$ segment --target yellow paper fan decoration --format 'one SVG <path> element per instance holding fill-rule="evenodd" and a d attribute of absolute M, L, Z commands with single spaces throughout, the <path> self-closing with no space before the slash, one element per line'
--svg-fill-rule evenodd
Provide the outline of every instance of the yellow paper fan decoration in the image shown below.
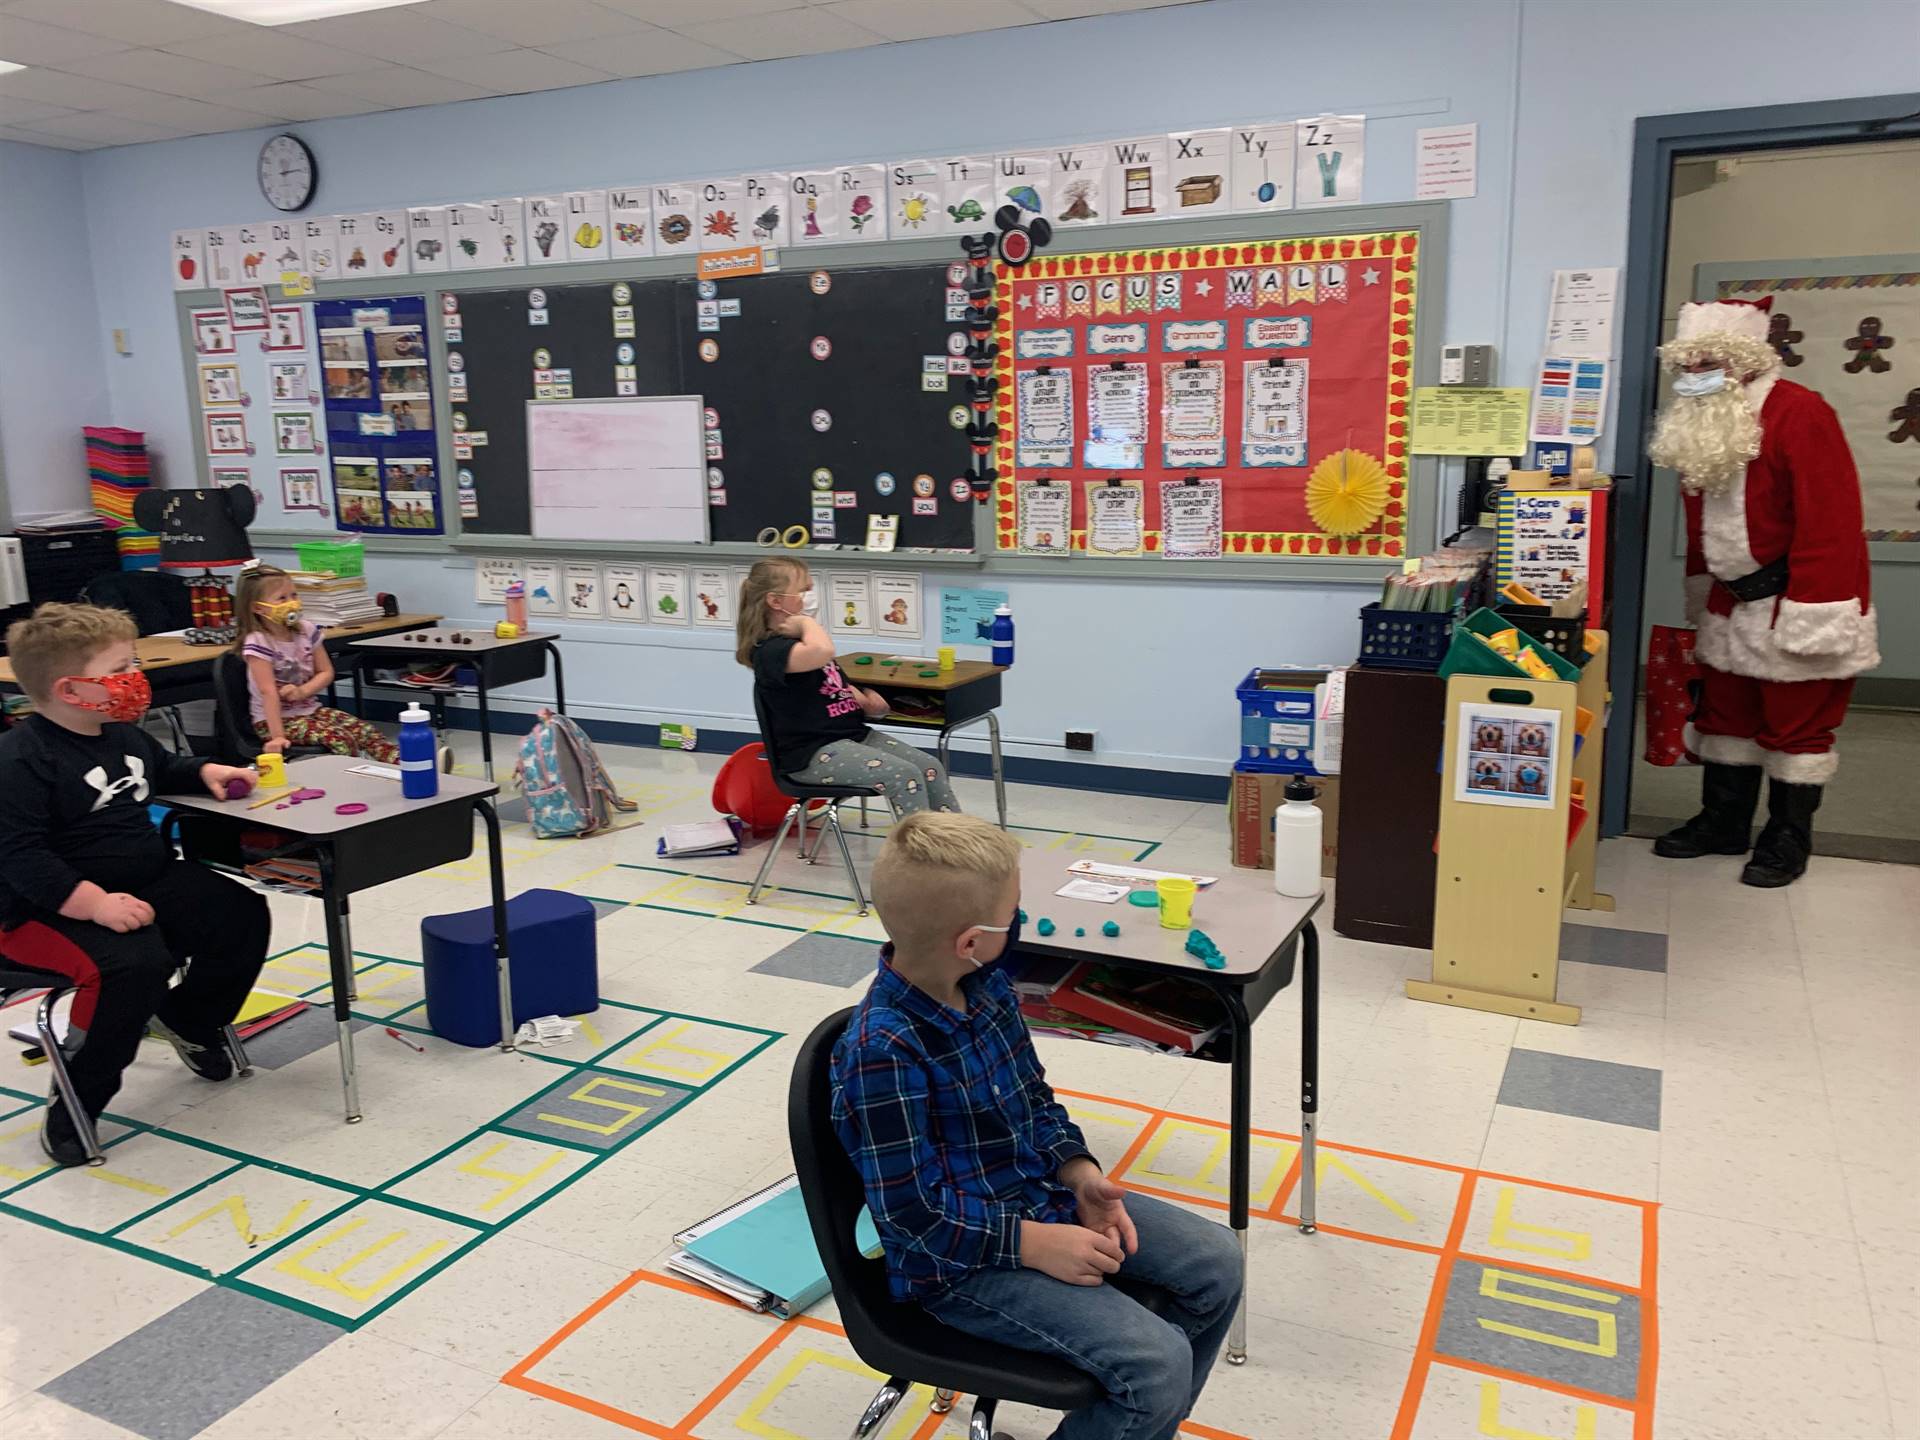
<path fill-rule="evenodd" d="M 1305 490 L 1306 504 L 1316 525 L 1328 535 L 1347 536 L 1362 533 L 1379 519 L 1388 500 L 1388 476 L 1380 460 L 1362 450 L 1347 448 L 1326 456 L 1312 471 Z"/>

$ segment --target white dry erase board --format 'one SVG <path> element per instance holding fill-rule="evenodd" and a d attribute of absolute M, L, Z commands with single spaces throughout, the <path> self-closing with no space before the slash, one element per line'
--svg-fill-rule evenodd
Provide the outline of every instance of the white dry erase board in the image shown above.
<path fill-rule="evenodd" d="M 526 402 L 532 537 L 547 540 L 708 542 L 708 530 L 702 398 L 694 395 Z"/>

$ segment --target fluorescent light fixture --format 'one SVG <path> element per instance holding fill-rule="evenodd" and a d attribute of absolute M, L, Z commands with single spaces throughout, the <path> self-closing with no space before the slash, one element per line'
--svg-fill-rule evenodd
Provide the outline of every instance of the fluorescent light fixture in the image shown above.
<path fill-rule="evenodd" d="M 18 63 L 0 59 L 0 74 L 6 74 L 25 69 L 25 65 Z"/>
<path fill-rule="evenodd" d="M 233 19 L 265 26 L 275 26 L 419 3 L 421 0 L 172 0 L 177 3 Z"/>

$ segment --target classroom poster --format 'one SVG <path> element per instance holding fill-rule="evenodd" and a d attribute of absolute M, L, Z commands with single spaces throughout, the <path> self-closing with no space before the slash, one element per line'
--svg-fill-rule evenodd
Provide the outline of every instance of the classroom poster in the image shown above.
<path fill-rule="evenodd" d="M 1134 469 L 1143 467 L 1148 420 L 1148 372 L 1143 365 L 1116 362 L 1089 371 L 1088 421 L 1084 465 L 1090 469 Z"/>
<path fill-rule="evenodd" d="M 339 496 L 337 510 L 341 527 L 393 533 L 439 533 L 443 527 L 432 392 L 425 331 L 426 307 L 422 296 L 314 301 L 312 318 L 319 337 L 319 375 L 325 433 L 336 450 L 366 456 L 379 468 L 372 502 L 357 493 L 352 505 Z M 355 471 L 353 490 L 364 491 L 363 476 Z"/>
<path fill-rule="evenodd" d="M 1008 604 L 1008 593 L 1004 591 L 950 586 L 941 590 L 941 643 L 949 645 L 987 645 L 990 639 L 990 629 L 997 607 Z"/>
<path fill-rule="evenodd" d="M 177 291 L 202 289 L 207 283 L 206 272 L 206 231 L 202 229 L 172 231 L 170 245 L 173 262 L 173 288 Z"/>
<path fill-rule="evenodd" d="M 408 243 L 412 270 L 416 273 L 443 272 L 450 268 L 448 212 L 445 206 L 412 207 L 408 212 Z"/>
<path fill-rule="evenodd" d="M 1162 410 L 1163 466 L 1169 470 L 1221 467 L 1226 463 L 1225 402 L 1225 366 L 1223 361 L 1190 359 L 1162 363 Z"/>
<path fill-rule="evenodd" d="M 1293 209 L 1295 162 L 1295 125 L 1291 123 L 1236 127 L 1230 132 L 1229 193 L 1232 211 L 1240 214 Z"/>
<path fill-rule="evenodd" d="M 608 191 L 603 189 L 566 192 L 562 242 L 566 260 L 577 263 L 609 259 L 610 247 Z"/>
<path fill-rule="evenodd" d="M 1552 809 L 1558 752 L 1560 712 L 1550 709 L 1474 701 L 1460 703 L 1457 755 L 1452 798 L 1470 803 L 1539 809 Z"/>
<path fill-rule="evenodd" d="M 385 523 L 378 461 L 373 455 L 336 452 L 332 456 L 336 518 L 343 528 L 380 527 Z"/>
<path fill-rule="evenodd" d="M 609 254 L 611 258 L 620 259 L 645 257 L 654 254 L 654 234 L 651 193 L 645 186 L 615 187 L 608 191 Z"/>
<path fill-rule="evenodd" d="M 561 589 L 560 568 L 557 563 L 544 561 L 529 561 L 524 564 L 524 578 L 529 614 L 557 615 L 561 613 Z"/>
<path fill-rule="evenodd" d="M 735 623 L 734 592 L 730 570 L 717 567 L 696 567 L 692 573 L 692 589 L 693 595 L 692 616 L 695 625 L 731 629 Z"/>
<path fill-rule="evenodd" d="M 269 401 L 278 404 L 318 404 L 319 395 L 312 389 L 309 366 L 305 360 L 269 363 L 268 368 Z"/>
<path fill-rule="evenodd" d="M 1172 133 L 1167 137 L 1171 184 L 1171 215 L 1180 218 L 1226 212 L 1233 208 L 1233 199 L 1228 188 L 1232 132 L 1225 128 Z"/>
<path fill-rule="evenodd" d="M 309 455 L 316 453 L 314 418 L 310 410 L 294 411 L 274 411 L 272 416 L 276 455 L 286 457 Z"/>
<path fill-rule="evenodd" d="M 1358 204 L 1362 197 L 1365 150 L 1365 117 L 1361 115 L 1324 115 L 1295 123 L 1295 205 L 1301 209 Z"/>
<path fill-rule="evenodd" d="M 703 251 L 716 251 L 736 248 L 742 243 L 748 226 L 742 214 L 742 188 L 739 178 L 707 180 L 700 185 L 697 204 L 698 248 Z"/>
<path fill-rule="evenodd" d="M 919 575 L 907 573 L 874 572 L 873 577 L 873 615 L 876 634 L 887 639 L 918 639 L 922 637 L 921 588 Z"/>
<path fill-rule="evenodd" d="M 863 572 L 835 572 L 827 576 L 828 583 L 824 602 L 829 632 L 844 634 L 867 634 L 873 632 L 871 575 Z"/>
<path fill-rule="evenodd" d="M 477 604 L 504 605 L 506 589 L 520 577 L 521 563 L 515 559 L 479 557 L 475 565 L 475 600 Z"/>
<path fill-rule="evenodd" d="M 531 265 L 547 265 L 568 260 L 566 234 L 566 195 L 557 193 L 547 195 L 526 197 L 524 201 L 524 226 L 523 247 Z"/>
<path fill-rule="evenodd" d="M 989 218 L 997 207 L 995 188 L 996 157 L 989 155 L 951 157 L 937 163 L 941 169 L 941 231 L 950 234 L 977 234 L 991 222 Z"/>
<path fill-rule="evenodd" d="M 204 364 L 198 366 L 202 406 L 225 406 L 248 403 L 243 393 L 239 369 L 235 363 Z"/>
<path fill-rule="evenodd" d="M 1541 361 L 1534 387 L 1531 439 L 1582 446 L 1594 442 L 1604 424 L 1611 362 L 1606 359 L 1582 359 L 1552 355 Z"/>
<path fill-rule="evenodd" d="M 1218 559 L 1222 552 L 1222 487 L 1218 479 L 1197 480 L 1162 480 L 1160 497 L 1162 530 L 1161 553 L 1168 559 Z"/>
<path fill-rule="evenodd" d="M 652 185 L 650 194 L 653 217 L 653 245 L 658 254 L 667 254 L 697 249 L 699 195 L 697 187 L 690 182 Z"/>
<path fill-rule="evenodd" d="M 195 348 L 199 354 L 209 356 L 232 355 L 238 351 L 226 310 L 222 307 L 217 309 L 196 309 L 189 312 Z"/>
<path fill-rule="evenodd" d="M 681 626 L 688 625 L 688 579 L 686 566 L 649 566 L 646 571 L 649 618 L 654 623 Z"/>
<path fill-rule="evenodd" d="M 302 273 L 314 281 L 346 278 L 339 251 L 339 229 L 337 216 L 310 215 L 299 220 L 301 249 L 303 256 Z"/>
<path fill-rule="evenodd" d="M 1245 360 L 1243 388 L 1242 464 L 1248 468 L 1305 465 L 1308 452 L 1307 404 L 1308 400 L 1308 361 Z"/>
<path fill-rule="evenodd" d="M 303 351 L 307 348 L 305 307 L 297 305 L 277 305 L 270 307 L 269 317 L 270 321 L 268 334 L 261 342 L 264 350 L 285 352 Z"/>
<path fill-rule="evenodd" d="M 647 618 L 646 588 L 643 570 L 636 566 L 611 564 L 604 567 L 602 579 L 605 613 L 609 619 L 634 623 L 644 623 Z"/>
<path fill-rule="evenodd" d="M 1087 482 L 1085 513 L 1087 517 L 1086 551 L 1090 555 L 1111 558 L 1140 556 L 1144 548 L 1144 489 L 1139 483 L 1111 483 Z"/>
<path fill-rule="evenodd" d="M 752 243 L 776 249 L 789 244 L 791 208 L 790 177 L 782 172 L 760 172 L 742 176 L 740 181 L 745 237 Z"/>
<path fill-rule="evenodd" d="M 563 579 L 564 613 L 569 619 L 597 619 L 603 616 L 604 608 L 601 596 L 601 579 L 599 566 L 589 563 L 569 562 L 564 565 Z"/>
<path fill-rule="evenodd" d="M 1071 465 L 1074 439 L 1072 372 L 1038 369 L 1019 373 L 1019 390 L 1017 450 L 1020 465 L 1044 469 Z"/>
<path fill-rule="evenodd" d="M 247 431 L 245 413 L 238 411 L 207 411 L 204 415 L 206 446 L 208 455 L 247 455 L 252 453 Z"/>
<path fill-rule="evenodd" d="M 1023 554 L 1066 555 L 1071 549 L 1072 486 L 1041 479 L 1022 482 L 1015 487 L 1017 514 L 1018 551 Z"/>

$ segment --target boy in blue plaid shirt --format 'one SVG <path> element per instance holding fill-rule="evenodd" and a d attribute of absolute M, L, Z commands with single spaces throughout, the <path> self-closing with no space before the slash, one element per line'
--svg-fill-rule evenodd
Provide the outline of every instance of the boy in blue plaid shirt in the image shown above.
<path fill-rule="evenodd" d="M 989 1340 L 1055 1356 L 1091 1374 L 1108 1392 L 1100 1403 L 1064 1418 L 1053 1440 L 1170 1440 L 1194 1405 L 1229 1329 L 1242 1291 L 1241 1254 L 1227 1230 L 1177 1206 L 1124 1192 L 1104 1174 L 1047 1083 L 1007 977 L 995 964 L 1017 939 L 1020 845 L 978 817 L 920 812 L 896 823 L 874 868 L 872 895 L 892 942 L 882 949 L 879 972 L 833 1055 L 833 1125 L 864 1180 L 866 1198 L 883 1245 L 894 1299 L 918 1304 L 946 1325 Z M 1105 1281 L 1116 1274 L 1164 1290 L 1173 1303 L 1163 1319 Z"/>

